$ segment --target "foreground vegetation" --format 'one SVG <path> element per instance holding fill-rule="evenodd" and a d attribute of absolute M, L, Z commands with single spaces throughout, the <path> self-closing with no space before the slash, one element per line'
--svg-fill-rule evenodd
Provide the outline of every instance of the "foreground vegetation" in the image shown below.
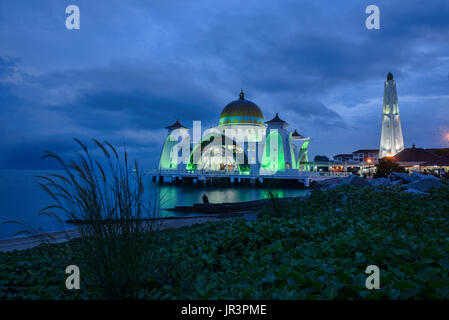
<path fill-rule="evenodd" d="M 393 189 L 354 188 L 348 185 L 329 191 L 315 191 L 309 198 L 292 202 L 275 214 L 269 208 L 255 221 L 236 220 L 192 226 L 180 229 L 159 232 L 157 252 L 141 282 L 138 298 L 147 299 L 407 299 L 449 299 L 449 189 L 447 185 L 430 195 L 412 195 Z M 43 246 L 23 251 L 0 254 L 0 299 L 105 299 L 101 284 L 97 283 L 84 262 L 83 251 L 72 250 L 82 242 L 76 239 L 69 244 L 73 254 L 69 263 L 79 265 L 81 270 L 81 290 L 69 291 L 64 287 L 66 261 L 60 260 L 56 250 Z M 379 290 L 365 289 L 366 267 L 373 264 L 380 267 L 381 281 Z"/>

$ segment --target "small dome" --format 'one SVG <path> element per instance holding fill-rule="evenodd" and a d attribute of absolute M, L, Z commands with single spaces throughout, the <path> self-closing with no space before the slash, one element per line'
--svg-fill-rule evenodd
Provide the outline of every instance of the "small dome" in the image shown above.
<path fill-rule="evenodd" d="M 390 71 L 387 76 L 387 80 L 393 80 L 393 75 Z"/>
<path fill-rule="evenodd" d="M 275 117 L 271 120 L 266 122 L 267 124 L 274 123 L 280 123 L 287 124 L 287 122 L 283 120 L 279 117 L 278 113 L 276 113 Z"/>
<path fill-rule="evenodd" d="M 181 128 L 188 129 L 188 128 L 183 126 L 179 121 L 178 119 L 174 124 L 167 126 L 165 127 L 168 129 L 176 129 Z"/>
<path fill-rule="evenodd" d="M 243 91 L 241 91 L 238 99 L 228 104 L 223 110 L 220 116 L 219 124 L 221 125 L 244 124 L 263 125 L 264 121 L 263 113 L 258 106 L 254 103 L 250 101 L 245 99 Z"/>
<path fill-rule="evenodd" d="M 304 136 L 303 136 L 297 132 L 296 128 L 295 130 L 292 134 L 292 137 L 295 139 L 304 139 Z"/>

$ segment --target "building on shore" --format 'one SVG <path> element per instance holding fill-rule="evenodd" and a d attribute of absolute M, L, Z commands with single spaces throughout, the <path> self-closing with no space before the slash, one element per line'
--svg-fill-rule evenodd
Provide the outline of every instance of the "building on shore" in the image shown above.
<path fill-rule="evenodd" d="M 380 144 L 379 154 L 378 158 L 383 158 L 389 156 L 393 156 L 404 149 L 404 143 L 400 118 L 396 83 L 391 72 L 387 74 L 387 79 L 384 84 L 383 110 L 382 117 L 382 124 Z"/>
<path fill-rule="evenodd" d="M 333 160 L 337 162 L 360 163 L 366 162 L 371 163 L 377 163 L 378 159 L 379 149 L 360 149 L 348 154 L 338 154 L 333 156 Z"/>
<path fill-rule="evenodd" d="M 407 148 L 395 155 L 392 159 L 408 171 L 415 171 L 439 174 L 443 174 L 449 171 L 449 156 L 447 153 L 447 148 L 435 149 L 437 148 L 430 149 L 418 148 L 413 144 L 411 148 Z"/>
<path fill-rule="evenodd" d="M 187 171 L 191 173 L 196 171 L 235 175 L 260 175 L 290 173 L 313 170 L 308 158 L 308 146 L 311 139 L 300 134 L 295 130 L 290 132 L 287 128 L 289 124 L 276 113 L 273 119 L 265 122 L 261 109 L 254 103 L 246 99 L 242 90 L 239 95 L 239 99 L 227 104 L 220 114 L 218 126 L 207 130 L 198 141 L 194 142 L 189 128 L 185 127 L 178 121 L 167 127 L 168 133 L 163 146 L 159 163 L 159 170 Z M 179 136 L 188 140 L 179 147 Z"/>
<path fill-rule="evenodd" d="M 373 163 L 377 163 L 378 161 L 379 149 L 362 149 L 352 152 L 352 161 L 357 162 L 364 163 L 362 162 Z"/>
<path fill-rule="evenodd" d="M 333 160 L 330 164 L 331 172 L 351 172 L 355 173 L 362 174 L 366 172 L 372 172 L 374 167 L 378 162 L 379 149 L 360 149 L 348 154 L 338 154 L 333 156 Z"/>
<path fill-rule="evenodd" d="M 352 154 L 338 154 L 333 157 L 334 161 L 342 163 L 347 163 L 361 167 L 367 166 L 369 167 L 378 163 L 378 159 L 386 157 L 391 157 L 402 151 L 404 149 L 404 145 L 400 118 L 396 83 L 391 72 L 388 72 L 387 79 L 384 83 L 384 90 L 382 114 L 382 119 L 380 143 L 380 149 L 362 149 L 354 151 Z"/>
<path fill-rule="evenodd" d="M 338 154 L 333 156 L 333 160 L 337 162 L 348 162 L 353 161 L 353 154 Z"/>
<path fill-rule="evenodd" d="M 407 171 L 411 172 L 415 171 L 440 175 L 449 172 L 449 148 L 418 148 L 413 144 L 411 148 L 406 148 L 391 158 Z M 375 172 L 375 166 L 378 162 L 377 153 L 378 149 L 360 149 L 362 150 L 357 150 L 350 154 L 338 154 L 333 157 L 333 161 L 328 165 L 333 172 L 352 172 L 360 174 L 371 174 Z"/>
<path fill-rule="evenodd" d="M 381 158 L 391 158 L 408 171 L 418 171 L 439 174 L 443 174 L 449 170 L 449 148 L 434 148 L 430 149 L 416 148 L 414 144 L 411 148 L 404 148 L 404 145 L 399 110 L 396 83 L 390 71 L 384 84 L 383 112 L 380 145 L 380 149 L 363 149 L 357 150 L 349 154 L 338 154 L 333 157 L 333 163 L 329 165 L 332 171 L 351 171 L 360 174 L 371 173 L 375 172 L 375 166 Z"/>

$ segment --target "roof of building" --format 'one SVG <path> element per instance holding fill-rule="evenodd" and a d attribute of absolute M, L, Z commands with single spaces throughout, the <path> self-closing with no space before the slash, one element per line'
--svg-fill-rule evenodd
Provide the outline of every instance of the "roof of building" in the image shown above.
<path fill-rule="evenodd" d="M 267 124 L 274 123 L 287 123 L 287 122 L 279 118 L 278 113 L 276 113 L 275 117 L 271 120 L 266 122 Z"/>
<path fill-rule="evenodd" d="M 437 159 L 423 163 L 421 166 L 449 166 L 449 158 L 447 157 L 440 157 L 440 159 Z"/>
<path fill-rule="evenodd" d="M 361 149 L 357 150 L 351 153 L 354 153 L 352 154 L 357 153 L 379 153 L 379 149 Z"/>
<path fill-rule="evenodd" d="M 353 155 L 351 154 L 336 154 L 338 155 L 334 155 L 333 158 L 340 157 L 351 157 L 351 159 Z"/>
<path fill-rule="evenodd" d="M 298 133 L 296 129 L 295 129 L 293 133 L 292 132 L 292 137 L 297 137 L 295 138 L 303 139 L 304 137 L 304 136 Z"/>
<path fill-rule="evenodd" d="M 397 154 L 393 157 L 394 160 L 398 162 L 427 162 L 439 160 L 441 157 L 438 156 L 422 148 L 416 148 L 413 144 L 413 148 L 407 148 Z"/>
<path fill-rule="evenodd" d="M 166 127 L 167 129 L 182 128 L 188 129 L 188 128 L 183 126 L 179 121 L 178 119 L 174 124 L 167 126 Z"/>
<path fill-rule="evenodd" d="M 264 121 L 264 117 L 262 112 L 260 108 L 254 103 L 250 101 L 245 99 L 244 91 L 242 90 L 239 95 L 239 99 L 234 101 L 225 106 L 220 116 L 220 125 L 233 124 L 252 124 L 263 125 Z"/>
<path fill-rule="evenodd" d="M 425 150 L 433 153 L 439 156 L 449 156 L 449 148 L 426 148 Z"/>

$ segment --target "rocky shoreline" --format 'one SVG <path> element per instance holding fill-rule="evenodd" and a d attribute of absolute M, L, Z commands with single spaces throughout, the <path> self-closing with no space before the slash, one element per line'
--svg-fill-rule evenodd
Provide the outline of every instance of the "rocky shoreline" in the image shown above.
<path fill-rule="evenodd" d="M 443 184 L 441 179 L 431 175 L 425 175 L 420 173 L 414 172 L 412 174 L 393 172 L 386 178 L 363 179 L 360 176 L 354 175 L 344 178 L 338 178 L 330 179 L 315 183 L 312 187 L 322 190 L 331 190 L 345 184 L 360 187 L 373 187 L 377 188 L 398 187 L 401 191 L 418 194 L 428 194 L 433 190 L 442 186 Z"/>

